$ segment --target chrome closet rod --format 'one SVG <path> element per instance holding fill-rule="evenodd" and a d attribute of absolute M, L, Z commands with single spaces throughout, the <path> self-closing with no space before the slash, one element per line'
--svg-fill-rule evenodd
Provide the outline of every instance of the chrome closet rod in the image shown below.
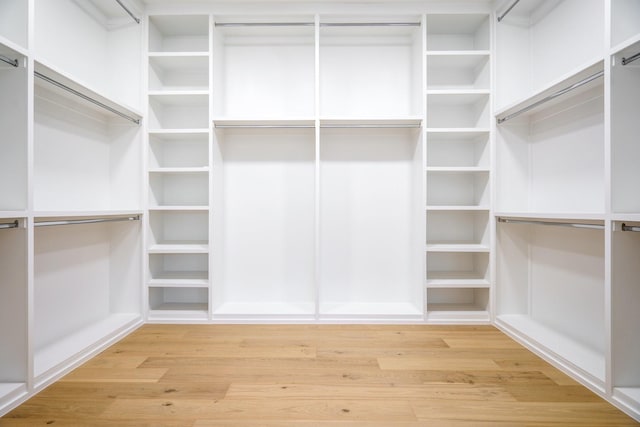
<path fill-rule="evenodd" d="M 140 19 L 133 14 L 122 2 L 121 0 L 116 0 L 116 1 L 131 17 L 137 24 L 140 24 Z"/>
<path fill-rule="evenodd" d="M 38 72 L 39 71 L 34 71 L 34 75 L 54 85 L 71 93 L 96 105 L 115 114 L 136 124 L 140 124 L 140 120 L 123 113 L 82 93 L 63 84 L 45 75 Z"/>
<path fill-rule="evenodd" d="M 520 0 L 515 0 L 503 14 L 497 18 L 498 23 L 499 22 L 516 6 Z"/>
<path fill-rule="evenodd" d="M 640 52 L 638 52 L 638 53 L 628 58 L 622 58 L 622 65 L 625 66 L 634 61 L 638 59 L 640 59 Z"/>
<path fill-rule="evenodd" d="M 624 231 L 636 232 L 640 232 L 640 226 L 627 226 L 627 225 L 623 223 L 621 227 L 621 230 Z"/>
<path fill-rule="evenodd" d="M 415 128 L 419 128 L 422 126 L 419 124 L 325 124 L 321 124 L 319 128 L 339 129 L 362 128 L 379 129 L 377 128 L 386 129 L 394 129 Z"/>
<path fill-rule="evenodd" d="M 572 85 L 562 89 L 532 104 L 502 118 L 497 118 L 497 123 L 500 124 L 506 121 L 516 117 L 549 101 L 567 93 L 592 81 L 604 75 L 604 71 L 600 71 Z"/>
<path fill-rule="evenodd" d="M 19 227 L 19 223 L 18 220 L 16 220 L 10 223 L 0 223 L 0 229 L 10 229 L 17 228 Z"/>
<path fill-rule="evenodd" d="M 275 125 L 245 125 L 239 124 L 241 125 L 215 125 L 216 128 L 223 129 L 250 129 L 254 128 L 263 129 L 276 129 L 301 128 L 299 129 L 313 128 L 316 126 L 312 125 L 286 125 L 288 124 L 279 125 L 273 124 Z"/>
<path fill-rule="evenodd" d="M 320 27 L 377 27 L 375 26 L 381 27 L 385 26 L 396 27 L 417 27 L 421 25 L 419 22 L 346 22 L 344 23 L 320 23 Z"/>
<path fill-rule="evenodd" d="M 292 26 L 290 27 L 299 26 L 315 26 L 315 23 L 311 22 L 216 22 L 214 26 L 221 27 L 285 27 Z"/>
<path fill-rule="evenodd" d="M 18 67 L 19 62 L 18 59 L 11 59 L 1 54 L 0 55 L 0 61 L 4 62 L 14 67 Z"/>
<path fill-rule="evenodd" d="M 498 217 L 498 222 L 505 223 L 510 223 L 529 224 L 536 225 L 557 226 L 574 228 L 591 229 L 603 230 L 605 225 L 595 224 L 571 223 L 557 222 L 553 221 L 533 220 L 527 220 L 513 219 Z"/>
<path fill-rule="evenodd" d="M 83 219 L 69 220 L 51 221 L 47 221 L 35 222 L 34 225 L 35 227 L 46 226 L 70 225 L 85 224 L 96 223 L 111 222 L 134 221 L 140 220 L 140 215 L 135 215 L 135 216 L 112 218 L 103 218 Z"/>

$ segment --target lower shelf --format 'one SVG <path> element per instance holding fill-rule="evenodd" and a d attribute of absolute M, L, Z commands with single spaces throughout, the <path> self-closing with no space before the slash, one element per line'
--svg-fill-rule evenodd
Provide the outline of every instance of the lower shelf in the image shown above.
<path fill-rule="evenodd" d="M 27 387 L 26 383 L 17 383 L 13 382 L 1 383 L 0 381 L 0 418 L 4 415 L 6 409 L 5 408 L 10 405 L 22 396 L 26 395 L 27 391 Z"/>
<path fill-rule="evenodd" d="M 428 304 L 427 309 L 426 321 L 429 323 L 441 323 L 445 324 L 458 323 L 480 323 L 484 324 L 490 322 L 490 318 L 489 311 L 482 306 L 477 305 L 457 304 Z"/>
<path fill-rule="evenodd" d="M 148 319 L 151 322 L 174 321 L 205 321 L 209 319 L 208 303 L 164 303 L 153 306 L 154 307 L 149 310 Z"/>
<path fill-rule="evenodd" d="M 320 305 L 320 315 L 328 317 L 361 317 L 372 316 L 400 318 L 405 319 L 422 318 L 423 314 L 421 310 L 413 304 L 400 302 L 378 303 L 365 303 L 352 302 L 348 303 L 325 303 Z"/>
<path fill-rule="evenodd" d="M 76 332 L 56 341 L 55 343 L 41 349 L 36 350 L 34 358 L 34 372 L 37 382 L 41 384 L 54 376 L 67 367 L 71 360 L 78 360 L 109 341 L 117 338 L 123 333 L 134 327 L 142 322 L 142 316 L 137 313 L 117 313 L 87 326 Z"/>
<path fill-rule="evenodd" d="M 509 314 L 497 316 L 496 324 L 512 336 L 530 347 L 534 347 L 557 363 L 561 364 L 567 370 L 598 389 L 603 390 L 605 375 L 605 355 L 577 341 L 571 337 L 560 333 L 526 315 Z"/>
<path fill-rule="evenodd" d="M 239 315 L 243 316 L 252 315 L 258 316 L 281 315 L 289 315 L 294 316 L 296 315 L 311 316 L 315 315 L 315 303 L 310 303 L 264 302 L 265 303 L 251 302 L 227 302 L 222 304 L 214 310 L 214 316 L 234 316 Z"/>
<path fill-rule="evenodd" d="M 613 396 L 614 400 L 623 406 L 631 412 L 636 419 L 640 419 L 640 386 L 636 387 L 615 387 L 613 391 Z"/>

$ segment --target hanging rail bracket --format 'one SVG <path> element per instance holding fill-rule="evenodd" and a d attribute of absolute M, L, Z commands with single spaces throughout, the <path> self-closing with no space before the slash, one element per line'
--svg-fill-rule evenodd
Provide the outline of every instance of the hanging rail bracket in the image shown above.
<path fill-rule="evenodd" d="M 17 220 L 14 221 L 9 223 L 0 223 L 0 229 L 11 229 L 18 228 L 19 226 L 19 221 Z"/>
<path fill-rule="evenodd" d="M 0 54 L 0 61 L 4 62 L 14 67 L 18 67 L 19 63 L 18 59 L 12 59 Z"/>

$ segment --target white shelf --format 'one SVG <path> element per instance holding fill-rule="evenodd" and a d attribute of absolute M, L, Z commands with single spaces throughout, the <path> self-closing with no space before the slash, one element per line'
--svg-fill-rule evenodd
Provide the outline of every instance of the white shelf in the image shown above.
<path fill-rule="evenodd" d="M 201 167 L 165 167 L 148 169 L 149 173 L 160 173 L 160 174 L 164 173 L 168 174 L 181 173 L 206 173 L 210 170 L 208 166 Z"/>
<path fill-rule="evenodd" d="M 315 304 L 302 302 L 298 303 L 290 302 L 225 302 L 213 310 L 213 315 L 225 317 L 230 316 L 259 316 L 282 315 L 305 315 L 307 316 L 315 314 Z"/>
<path fill-rule="evenodd" d="M 486 245 L 473 243 L 428 243 L 425 248 L 427 252 L 490 252 L 490 247 Z"/>
<path fill-rule="evenodd" d="M 611 219 L 615 221 L 627 221 L 640 222 L 640 213 L 615 213 L 611 215 Z"/>
<path fill-rule="evenodd" d="M 427 166 L 426 171 L 430 173 L 490 173 L 490 167 L 468 166 L 432 166 Z"/>
<path fill-rule="evenodd" d="M 562 76 L 531 94 L 507 106 L 500 108 L 494 113 L 496 118 L 501 118 L 509 115 L 528 107 L 541 100 L 561 90 L 571 86 L 592 75 L 605 69 L 603 59 L 599 58 L 589 62 Z M 591 82 L 569 92 L 567 96 L 560 96 L 522 114 L 521 117 L 526 117 L 531 115 L 542 109 L 551 107 L 566 99 L 583 93 L 599 85 L 602 85 L 603 79 L 599 78 Z"/>
<path fill-rule="evenodd" d="M 35 61 L 35 71 L 44 75 L 71 89 L 80 93 L 85 96 L 101 103 L 121 113 L 134 119 L 140 120 L 143 116 L 141 112 L 111 98 L 94 89 L 89 85 L 54 67 L 41 61 Z M 84 106 L 106 117 L 122 119 L 121 117 L 82 98 L 65 90 L 59 88 L 48 82 L 46 82 L 39 78 L 35 78 L 35 83 L 64 97 L 75 103 L 80 103 Z"/>
<path fill-rule="evenodd" d="M 373 127 L 378 126 L 399 126 L 397 127 L 407 126 L 420 127 L 423 119 L 419 116 L 393 117 L 387 117 L 383 116 L 377 117 L 338 117 L 324 116 L 320 118 L 320 127 L 326 126 L 327 127 L 365 127 L 369 126 Z"/>
<path fill-rule="evenodd" d="M 175 243 L 171 243 L 155 244 L 150 246 L 148 249 L 148 253 L 153 254 L 189 254 L 208 253 L 209 249 L 209 245 L 206 243 L 191 242 Z"/>
<path fill-rule="evenodd" d="M 152 100 L 157 100 L 162 103 L 168 105 L 199 105 L 204 104 L 208 101 L 201 98 L 208 97 L 209 93 L 208 90 L 151 90 L 147 93 Z"/>
<path fill-rule="evenodd" d="M 186 211 L 184 212 L 193 211 L 208 211 L 209 209 L 208 205 L 201 206 L 197 205 L 176 205 L 174 206 L 150 206 L 149 211 L 161 212 L 164 211 Z"/>
<path fill-rule="evenodd" d="M 191 136 L 204 135 L 208 135 L 210 129 L 206 128 L 201 128 L 169 129 L 165 129 L 156 128 L 148 130 L 149 136 L 155 136 L 160 137 L 166 139 L 172 139 L 179 138 L 183 136 L 187 137 Z"/>
<path fill-rule="evenodd" d="M 554 329 L 546 326 L 525 315 L 510 314 L 497 316 L 496 323 L 529 347 L 534 346 L 538 352 L 556 362 L 592 383 L 602 385 L 605 377 L 605 359 L 604 355 L 576 341 L 569 336 L 561 333 Z"/>
<path fill-rule="evenodd" d="M 209 52 L 209 16 L 205 14 L 199 15 L 153 15 L 149 16 L 149 51 L 154 53 L 169 52 L 172 54 L 179 52 Z"/>
<path fill-rule="evenodd" d="M 259 127 L 257 128 L 263 127 L 267 128 L 272 127 L 276 128 L 279 127 L 315 127 L 315 119 L 311 118 L 275 118 L 253 117 L 216 117 L 213 121 L 215 127 L 222 127 L 226 126 L 231 127 Z"/>
<path fill-rule="evenodd" d="M 150 322 L 169 321 L 204 321 L 208 320 L 209 316 L 207 304 L 165 304 L 153 309 L 149 310 L 148 319 Z"/>
<path fill-rule="evenodd" d="M 481 206 L 465 205 L 461 206 L 451 205 L 427 205 L 426 208 L 427 211 L 488 211 L 491 209 L 487 206 Z"/>
<path fill-rule="evenodd" d="M 0 211 L 0 219 L 16 219 L 25 218 L 27 215 L 27 211 L 18 210 L 16 211 Z"/>
<path fill-rule="evenodd" d="M 417 307 L 410 303 L 372 303 L 347 302 L 343 303 L 323 303 L 320 307 L 320 312 L 321 316 L 353 316 L 357 317 L 362 316 L 377 316 L 404 317 L 413 317 L 422 316 L 422 311 Z"/>
<path fill-rule="evenodd" d="M 490 50 L 444 50 L 440 51 L 434 50 L 436 51 L 427 51 L 426 54 L 431 65 L 435 61 L 437 61 L 438 65 L 455 66 L 466 68 L 467 67 L 475 67 L 483 60 L 490 56 Z"/>
<path fill-rule="evenodd" d="M 148 282 L 148 287 L 184 287 L 188 288 L 203 287 L 209 287 L 208 272 L 206 271 L 168 271 L 155 274 Z"/>
<path fill-rule="evenodd" d="M 209 82 L 209 57 L 207 53 L 177 53 L 173 54 L 169 53 L 165 53 L 159 54 L 149 54 L 149 89 L 154 93 L 160 93 L 165 91 L 184 90 L 190 91 L 199 90 L 203 91 L 208 90 Z"/>
<path fill-rule="evenodd" d="M 489 288 L 492 283 L 479 273 L 461 272 L 431 272 L 428 273 L 426 282 L 427 288 Z"/>
<path fill-rule="evenodd" d="M 427 307 L 426 320 L 429 323 L 453 324 L 458 323 L 466 324 L 473 323 L 490 323 L 490 317 L 489 312 L 481 307 L 470 305 L 448 304 L 434 304 Z"/>
<path fill-rule="evenodd" d="M 78 211 L 34 211 L 33 216 L 36 221 L 45 219 L 49 220 L 60 219 L 58 220 L 71 219 L 86 219 L 108 217 L 116 218 L 117 217 L 136 216 L 144 214 L 142 210 L 99 210 L 95 211 L 85 210 L 80 210 Z"/>
<path fill-rule="evenodd" d="M 434 105 L 446 105 L 450 104 L 454 105 L 465 104 L 472 104 L 481 100 L 486 96 L 490 96 L 490 89 L 428 89 L 426 92 L 427 97 L 443 97 L 434 101 Z"/>
<path fill-rule="evenodd" d="M 449 137 L 448 134 L 452 137 L 457 137 L 461 135 L 465 135 L 471 138 L 484 134 L 488 134 L 491 130 L 487 127 L 427 127 L 426 130 L 428 136 L 438 135 L 438 138 L 445 137 L 443 138 Z"/>
<path fill-rule="evenodd" d="M 38 380 L 47 380 L 46 376 L 57 375 L 53 371 L 59 368 L 63 369 L 72 360 L 79 360 L 114 340 L 124 333 L 130 330 L 142 322 L 141 316 L 136 313 L 117 313 L 91 324 L 76 332 L 58 339 L 52 344 L 40 349 L 36 349 L 34 360 L 34 373 Z"/>

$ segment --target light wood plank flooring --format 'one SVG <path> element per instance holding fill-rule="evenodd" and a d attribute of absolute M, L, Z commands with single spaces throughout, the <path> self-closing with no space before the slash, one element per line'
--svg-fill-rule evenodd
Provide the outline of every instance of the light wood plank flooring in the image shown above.
<path fill-rule="evenodd" d="M 490 326 L 349 325 L 145 325 L 2 418 L 0 426 L 78 425 L 97 426 L 252 426 L 400 426 L 616 426 L 639 425 L 623 413 Z"/>

